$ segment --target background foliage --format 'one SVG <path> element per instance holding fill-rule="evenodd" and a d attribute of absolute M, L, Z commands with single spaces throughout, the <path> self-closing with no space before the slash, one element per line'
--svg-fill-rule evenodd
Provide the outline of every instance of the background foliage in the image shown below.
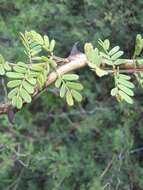
<path fill-rule="evenodd" d="M 101 81 L 84 68 L 81 72 L 81 81 L 84 85 L 85 89 L 83 93 L 84 99 L 82 104 L 76 104 L 73 108 L 69 108 L 64 101 L 57 96 L 57 92 L 50 88 L 38 99 L 18 113 L 16 116 L 14 125 L 9 124 L 6 116 L 0 116 L 0 189 L 5 190 L 92 190 L 113 190 L 117 189 L 128 190 L 143 190 L 143 157 L 142 150 L 143 134 L 142 115 L 143 109 L 142 94 L 142 90 L 138 90 L 134 106 L 130 106 L 126 104 L 117 104 L 115 100 L 109 96 L 109 91 L 107 86 L 114 87 L 109 80 Z M 143 0 L 118 0 L 77 0 L 25 0 L 0 0 L 0 51 L 8 60 L 15 61 L 25 56 L 17 38 L 20 32 L 33 29 L 37 31 L 55 38 L 57 42 L 57 55 L 64 56 L 68 55 L 72 46 L 76 41 L 80 41 L 80 47 L 87 41 L 91 41 L 96 45 L 98 38 L 109 38 L 114 46 L 118 44 L 126 52 L 125 57 L 130 57 L 133 51 L 134 40 L 137 33 L 142 33 L 143 29 L 143 15 L 142 11 L 143 5 Z M 3 96 L 4 92 L 1 89 L 1 101 L 5 101 Z"/>

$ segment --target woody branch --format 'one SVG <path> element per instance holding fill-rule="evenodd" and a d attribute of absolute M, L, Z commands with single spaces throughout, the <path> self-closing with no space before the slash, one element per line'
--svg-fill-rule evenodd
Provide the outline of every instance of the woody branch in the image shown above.
<path fill-rule="evenodd" d="M 66 62 L 65 64 L 58 67 L 56 71 L 57 72 L 51 72 L 47 78 L 47 80 L 45 84 L 45 88 L 44 89 L 48 87 L 51 84 L 57 79 L 57 74 L 62 75 L 69 72 L 82 68 L 86 66 L 87 66 L 88 62 L 85 54 L 83 53 L 79 53 L 72 56 L 68 56 L 70 57 L 66 58 Z M 143 65 L 135 67 L 134 60 L 132 59 L 123 59 L 123 64 L 120 68 L 120 72 L 124 73 L 128 73 L 141 72 L 143 71 Z M 6 114 L 10 111 L 9 110 L 13 109 L 11 103 L 7 102 L 8 103 L 0 104 L 0 115 L 2 114 Z M 40 92 L 39 93 L 38 89 L 35 89 L 35 93 L 33 94 L 33 98 L 37 97 Z M 111 73 L 113 72 L 114 71 L 108 68 L 102 68 Z M 104 63 L 101 65 L 105 65 L 106 64 L 106 60 L 105 59 L 101 62 Z M 18 111 L 17 109 L 16 111 Z"/>

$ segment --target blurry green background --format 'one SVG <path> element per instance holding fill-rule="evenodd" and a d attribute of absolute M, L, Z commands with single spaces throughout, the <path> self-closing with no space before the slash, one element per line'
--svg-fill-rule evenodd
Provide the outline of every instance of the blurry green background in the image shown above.
<path fill-rule="evenodd" d="M 59 98 L 55 92 L 52 86 L 36 100 L 32 104 L 27 106 L 16 115 L 14 125 L 9 124 L 6 116 L 0 116 L 0 190 L 143 190 L 143 90 L 139 88 L 137 84 L 135 102 L 133 106 L 118 103 L 110 95 L 110 90 L 113 85 L 111 78 L 96 78 L 94 74 L 85 68 L 76 72 L 81 74 L 81 81 L 85 87 L 83 93 L 84 99 L 82 104 L 78 104 L 71 108 L 66 105 L 65 101 Z M 19 32 L 23 32 L 26 30 L 35 30 L 42 34 L 46 34 L 57 41 L 56 48 L 56 55 L 63 57 L 68 55 L 73 44 L 78 41 L 80 42 L 80 48 L 82 49 L 84 42 L 91 41 L 96 46 L 98 38 L 109 38 L 113 46 L 120 45 L 125 52 L 125 57 L 131 58 L 134 47 L 134 40 L 137 33 L 143 34 L 143 0 L 36 0 L 0 0 L 0 51 L 8 61 L 14 61 L 22 60 L 24 57 L 23 49 L 19 40 Z M 1 90 L 0 100 L 4 101 L 3 91 Z"/>

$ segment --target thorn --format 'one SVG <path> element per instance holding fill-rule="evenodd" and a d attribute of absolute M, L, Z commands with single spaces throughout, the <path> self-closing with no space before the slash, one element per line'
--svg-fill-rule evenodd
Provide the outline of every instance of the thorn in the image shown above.
<path fill-rule="evenodd" d="M 79 43 L 80 42 L 76 42 L 73 46 L 70 53 L 69 57 L 73 56 L 80 53 L 80 51 L 79 51 L 77 46 Z"/>

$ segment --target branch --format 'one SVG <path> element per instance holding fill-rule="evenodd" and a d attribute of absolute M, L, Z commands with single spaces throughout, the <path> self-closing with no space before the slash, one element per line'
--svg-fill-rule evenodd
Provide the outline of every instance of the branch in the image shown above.
<path fill-rule="evenodd" d="M 45 88 L 43 90 L 45 89 L 57 79 L 57 73 L 60 75 L 62 75 L 69 72 L 82 68 L 86 66 L 87 66 L 87 62 L 88 62 L 85 54 L 81 53 L 77 53 L 79 54 L 72 55 L 65 59 L 66 60 L 65 64 L 58 67 L 57 72 L 52 72 L 49 75 L 45 84 Z M 123 59 L 124 66 L 123 64 L 121 67 L 121 72 L 130 73 L 139 72 L 143 71 L 143 67 L 142 65 L 137 67 L 135 67 L 134 60 L 130 59 Z M 8 103 L 2 104 L 0 106 L 0 115 L 3 114 L 8 114 L 12 107 L 11 103 L 7 102 Z M 33 93 L 33 98 L 36 98 L 39 94 L 40 92 L 36 88 L 34 95 Z M 104 68 L 105 69 L 110 73 L 111 73 L 114 71 Z M 106 60 L 103 60 L 103 66 L 106 62 Z M 17 109 L 16 111 L 18 111 Z"/>

